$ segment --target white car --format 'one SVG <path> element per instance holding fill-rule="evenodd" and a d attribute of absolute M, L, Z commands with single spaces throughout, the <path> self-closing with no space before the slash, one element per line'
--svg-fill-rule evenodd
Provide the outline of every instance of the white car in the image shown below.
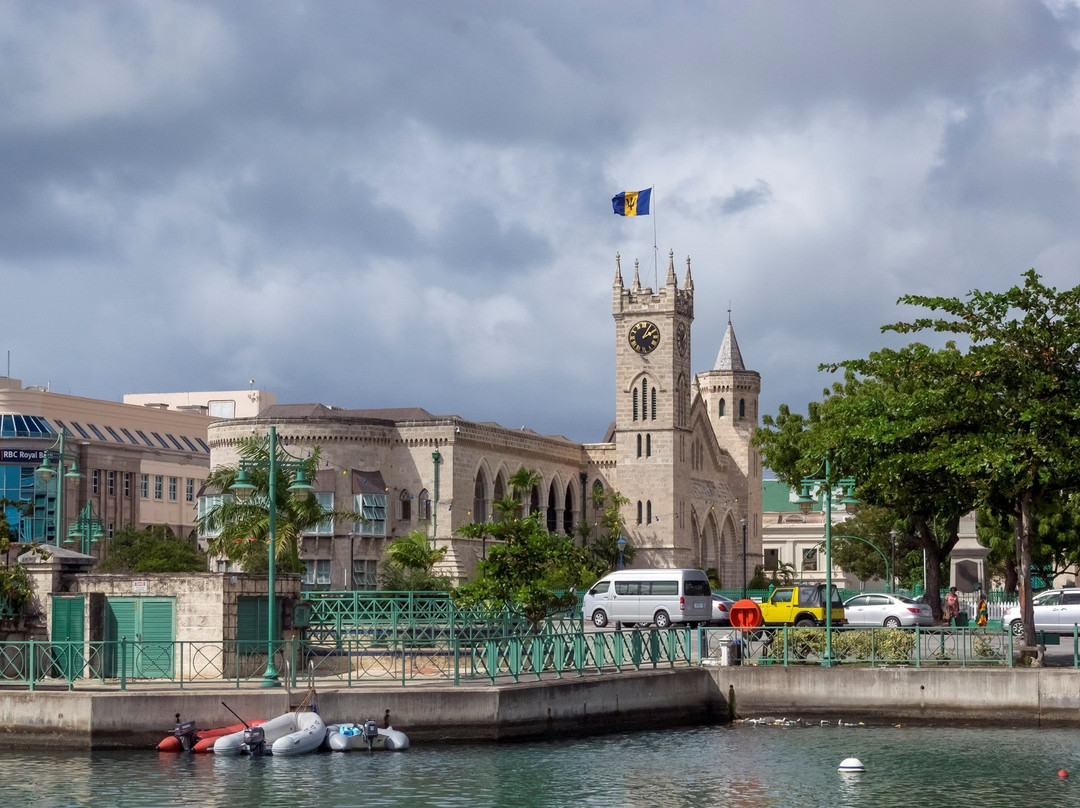
<path fill-rule="evenodd" d="M 1080 623 L 1080 588 L 1043 591 L 1032 599 L 1035 627 L 1037 631 L 1072 634 L 1076 624 Z M 1023 634 L 1022 614 L 1019 605 L 1007 609 L 1003 616 L 1003 625 L 1011 629 L 1014 635 L 1019 636 Z"/>
<path fill-rule="evenodd" d="M 903 596 L 883 593 L 867 593 L 850 598 L 844 605 L 844 612 L 848 625 L 861 625 L 893 627 L 908 626 L 933 626 L 933 616 L 930 606 Z"/>

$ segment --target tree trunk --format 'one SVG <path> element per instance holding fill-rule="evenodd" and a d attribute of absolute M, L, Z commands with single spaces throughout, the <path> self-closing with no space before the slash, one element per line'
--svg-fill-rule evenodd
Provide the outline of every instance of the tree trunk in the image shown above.
<path fill-rule="evenodd" d="M 926 554 L 926 563 L 925 600 L 931 607 L 935 621 L 943 620 L 944 612 L 940 596 L 941 584 L 941 565 L 958 541 L 959 517 L 949 519 L 947 526 L 947 538 L 940 546 L 932 528 L 922 519 L 914 520 L 919 544 Z"/>
<path fill-rule="evenodd" d="M 1033 615 L 1031 569 L 1032 563 L 1030 537 L 1032 510 L 1032 494 L 1028 491 L 1021 495 L 1017 503 L 1017 509 L 1014 522 L 1015 527 L 1021 610 L 1021 617 L 1023 625 L 1023 645 L 1032 647 L 1035 643 L 1035 629 Z"/>
<path fill-rule="evenodd" d="M 1004 589 L 1007 594 L 1017 594 L 1018 590 L 1018 578 L 1016 552 L 1014 555 L 1006 560 L 1005 579 Z"/>

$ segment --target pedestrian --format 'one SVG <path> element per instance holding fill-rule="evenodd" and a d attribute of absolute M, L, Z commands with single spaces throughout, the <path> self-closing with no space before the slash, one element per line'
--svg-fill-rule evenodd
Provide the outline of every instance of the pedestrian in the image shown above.
<path fill-rule="evenodd" d="M 979 599 L 976 612 L 976 625 L 980 627 L 985 627 L 988 621 L 988 606 L 985 594 L 980 591 Z"/>
<path fill-rule="evenodd" d="M 956 619 L 959 615 L 959 600 L 956 587 L 952 586 L 945 598 L 945 618 L 946 622 L 950 622 Z"/>

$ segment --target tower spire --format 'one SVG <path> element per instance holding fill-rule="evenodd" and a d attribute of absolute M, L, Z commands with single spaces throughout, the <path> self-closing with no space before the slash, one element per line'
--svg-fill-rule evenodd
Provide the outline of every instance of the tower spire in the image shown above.
<path fill-rule="evenodd" d="M 635 258 L 634 265 L 634 276 L 631 290 L 636 293 L 640 292 L 641 286 L 639 274 L 639 260 Z"/>
<path fill-rule="evenodd" d="M 684 290 L 693 291 L 694 286 L 691 275 L 691 260 L 689 256 L 686 257 L 686 272 L 684 284 Z"/>
<path fill-rule="evenodd" d="M 615 256 L 616 260 L 615 276 L 612 286 L 623 287 L 623 282 L 621 274 L 621 257 L 618 251 Z"/>
<path fill-rule="evenodd" d="M 666 286 L 673 287 L 677 285 L 677 281 L 674 269 L 673 260 L 673 250 L 669 250 L 669 262 L 666 281 Z"/>

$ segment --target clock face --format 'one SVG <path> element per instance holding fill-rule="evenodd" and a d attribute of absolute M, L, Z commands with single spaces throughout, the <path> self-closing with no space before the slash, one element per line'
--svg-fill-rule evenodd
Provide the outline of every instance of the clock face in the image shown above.
<path fill-rule="evenodd" d="M 676 340 L 677 348 L 681 356 L 684 355 L 687 347 L 687 332 L 684 324 L 680 323 L 677 327 L 676 332 Z"/>
<path fill-rule="evenodd" d="M 632 326 L 628 334 L 628 342 L 633 349 L 640 354 L 647 354 L 656 349 L 660 341 L 660 331 L 654 323 L 647 321 L 640 321 Z"/>

